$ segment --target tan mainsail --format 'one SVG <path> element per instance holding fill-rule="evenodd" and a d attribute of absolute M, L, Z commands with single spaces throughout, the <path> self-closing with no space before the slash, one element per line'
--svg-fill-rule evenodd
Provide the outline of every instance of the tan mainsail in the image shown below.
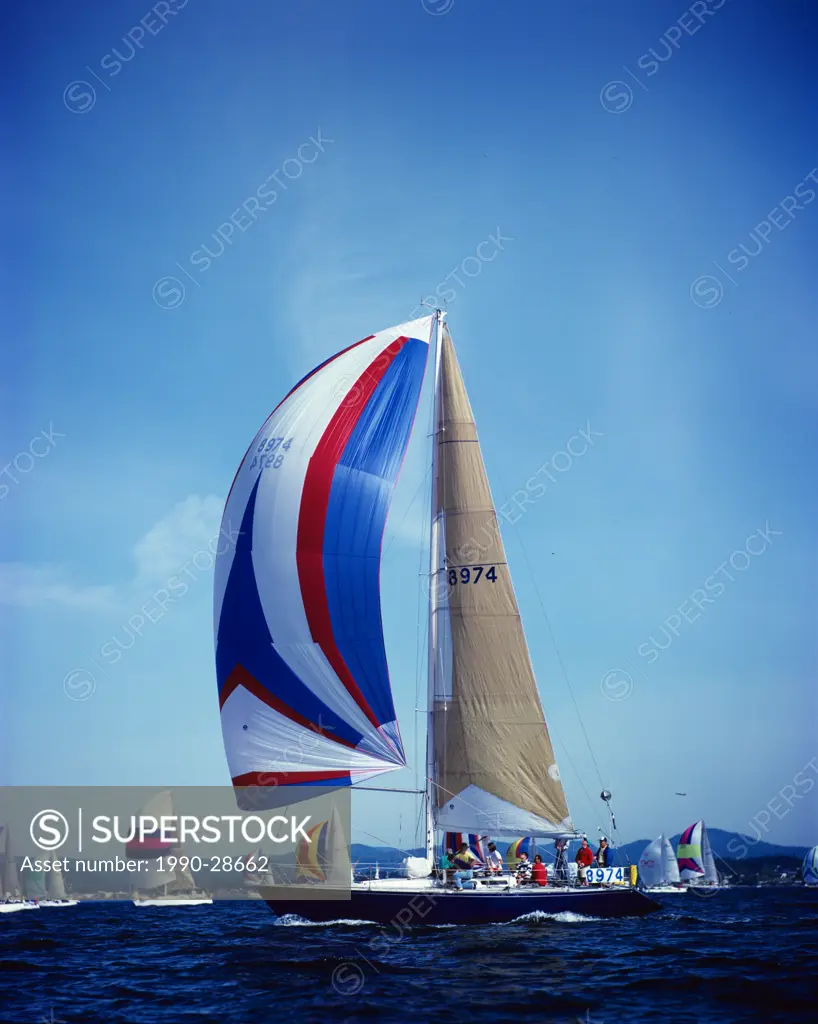
<path fill-rule="evenodd" d="M 438 658 L 433 697 L 434 808 L 437 827 L 499 831 L 504 825 L 533 835 L 573 829 L 541 705 L 477 435 L 473 414 L 448 330 L 443 329 L 438 388 L 436 475 L 439 569 L 432 597 L 437 646 L 449 645 L 444 667 Z"/>

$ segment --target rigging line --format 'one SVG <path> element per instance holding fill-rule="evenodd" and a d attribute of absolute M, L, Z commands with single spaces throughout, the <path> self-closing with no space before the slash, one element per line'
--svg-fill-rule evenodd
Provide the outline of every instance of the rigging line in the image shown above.
<path fill-rule="evenodd" d="M 400 529 L 414 505 L 422 489 L 425 489 L 426 477 L 429 475 L 431 467 L 427 467 L 426 471 L 414 495 L 406 509 L 403 516 L 398 524 L 391 531 L 392 534 L 381 556 L 382 560 L 391 547 Z"/>
<path fill-rule="evenodd" d="M 355 792 L 365 791 L 369 791 L 391 793 L 414 794 L 423 793 L 425 790 L 415 789 L 389 788 L 381 787 L 355 786 L 354 788 Z"/>
<path fill-rule="evenodd" d="M 601 778 L 598 765 L 594 756 L 570 683 L 566 670 L 559 651 L 536 579 L 522 535 L 519 531 L 515 531 L 515 535 L 519 540 L 520 548 L 525 559 L 547 628 L 574 705 L 580 725 L 583 731 L 600 783 L 604 787 Z M 592 814 L 596 814 L 596 808 L 585 784 L 583 778 L 573 761 L 566 745 L 557 736 L 552 724 L 549 731 L 553 737 L 554 741 L 558 741 L 591 807 Z"/>
<path fill-rule="evenodd" d="M 412 851 L 405 850 L 399 846 L 394 846 L 382 838 L 374 835 L 361 828 L 356 828 L 356 831 L 361 833 L 391 849 L 396 849 L 407 856 L 413 856 Z"/>
<path fill-rule="evenodd" d="M 571 697 L 574 708 L 600 784 L 604 788 L 601 772 L 590 742 L 562 656 L 557 645 L 556 639 L 548 616 L 524 542 L 522 534 L 518 534 L 521 549 L 525 558 L 531 577 L 533 585 L 554 649 L 560 667 Z"/>

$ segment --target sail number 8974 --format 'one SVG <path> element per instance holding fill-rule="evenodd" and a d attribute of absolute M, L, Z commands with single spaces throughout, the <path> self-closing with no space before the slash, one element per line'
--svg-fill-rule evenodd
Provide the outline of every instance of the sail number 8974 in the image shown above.
<path fill-rule="evenodd" d="M 466 566 L 458 568 L 449 568 L 448 573 L 448 581 L 450 585 L 476 583 L 482 579 L 492 582 L 496 582 L 496 566 L 479 566 Z"/>

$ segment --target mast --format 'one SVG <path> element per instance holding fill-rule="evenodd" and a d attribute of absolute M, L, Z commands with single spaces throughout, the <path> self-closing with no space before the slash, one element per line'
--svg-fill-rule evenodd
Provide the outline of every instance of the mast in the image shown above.
<path fill-rule="evenodd" d="M 441 422 L 440 414 L 441 392 L 440 386 L 442 343 L 445 313 L 437 308 L 436 313 L 434 386 L 432 421 L 432 466 L 429 573 L 428 579 L 429 591 L 427 703 L 426 800 L 426 857 L 434 863 L 434 824 L 433 805 L 434 753 L 433 714 L 437 665 L 437 600 L 439 528 L 437 481 L 437 458 L 438 452 L 437 435 Z"/>

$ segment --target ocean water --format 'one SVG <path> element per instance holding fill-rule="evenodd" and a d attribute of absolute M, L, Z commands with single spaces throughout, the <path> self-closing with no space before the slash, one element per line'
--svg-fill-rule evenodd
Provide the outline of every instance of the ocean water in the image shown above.
<path fill-rule="evenodd" d="M 797 1022 L 818 1020 L 818 892 L 799 888 L 735 889 L 701 897 L 692 894 L 664 897 L 663 911 L 645 919 L 605 921 L 566 915 L 477 928 L 375 926 L 345 922 L 319 926 L 275 918 L 262 902 L 221 903 L 191 908 L 136 908 L 129 904 L 84 904 L 72 909 L 41 910 L 0 916 L 0 1020 L 7 1022 L 85 1024 L 204 1024 L 263 1024 L 288 1021 L 487 1022 L 555 1021 L 587 1024 L 766 1021 Z"/>

